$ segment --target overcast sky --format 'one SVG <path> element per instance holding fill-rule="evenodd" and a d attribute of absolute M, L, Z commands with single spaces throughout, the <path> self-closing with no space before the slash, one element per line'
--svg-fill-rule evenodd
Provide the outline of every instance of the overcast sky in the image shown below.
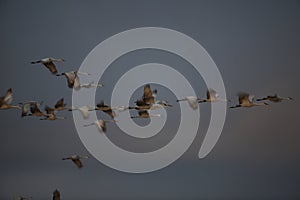
<path fill-rule="evenodd" d="M 83 160 L 85 167 L 79 170 L 70 162 L 61 161 L 61 158 L 72 154 L 89 155 L 77 134 L 71 112 L 63 111 L 58 114 L 68 119 L 59 121 L 41 121 L 37 118 L 21 118 L 19 110 L 0 110 L 1 131 L 0 147 L 1 167 L 0 174 L 0 199 L 12 199 L 19 195 L 28 196 L 42 200 L 51 199 L 53 190 L 59 189 L 64 200 L 128 199 L 147 199 L 300 199 L 300 136 L 299 130 L 300 108 L 299 104 L 300 46 L 300 1 L 294 1 L 47 1 L 0 1 L 0 53 L 1 57 L 0 92 L 2 97 L 8 88 L 13 88 L 14 94 L 13 104 L 31 100 L 43 101 L 47 105 L 53 106 L 59 98 L 63 97 L 70 106 L 72 99 L 72 90 L 67 87 L 65 78 L 52 76 L 42 65 L 30 65 L 31 61 L 50 56 L 63 58 L 67 61 L 57 65 L 60 72 L 78 69 L 85 58 L 94 47 L 112 35 L 129 29 L 141 27 L 162 27 L 176 30 L 190 36 L 204 47 L 216 63 L 223 78 L 230 106 L 237 102 L 236 93 L 243 90 L 259 97 L 276 93 L 282 96 L 292 96 L 294 100 L 257 108 L 228 110 L 225 125 L 220 139 L 213 150 L 205 159 L 199 160 L 197 155 L 210 119 L 210 104 L 201 105 L 201 119 L 199 131 L 193 144 L 179 160 L 164 169 L 149 174 L 128 174 L 111 169 L 95 159 Z M 180 71 L 189 79 L 198 96 L 205 96 L 206 86 L 200 75 L 195 73 L 189 63 L 177 56 L 166 52 L 155 50 L 141 50 L 124 55 L 114 62 L 106 72 L 102 80 L 106 86 L 97 90 L 96 101 L 104 100 L 109 103 L 113 86 L 124 72 L 140 64 L 157 62 L 168 65 Z M 169 118 L 161 133 L 150 141 L 131 140 L 114 124 L 108 124 L 108 136 L 113 142 L 126 149 L 139 152 L 158 149 L 172 139 L 180 113 L 174 94 L 168 89 L 158 85 L 151 85 L 159 90 L 158 97 L 168 100 L 175 106 L 167 110 Z M 132 101 L 142 95 L 142 84 L 132 97 Z M 147 121 L 136 120 L 138 124 L 145 125 Z M 98 117 L 108 118 L 101 112 Z"/>

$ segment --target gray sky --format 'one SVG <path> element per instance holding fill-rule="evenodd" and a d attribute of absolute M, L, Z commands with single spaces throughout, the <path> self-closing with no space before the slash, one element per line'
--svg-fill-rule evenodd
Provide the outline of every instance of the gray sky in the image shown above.
<path fill-rule="evenodd" d="M 1 159 L 0 182 L 0 199 L 12 199 L 18 195 L 31 196 L 35 199 L 50 199 L 54 190 L 59 188 L 63 199 L 84 199 L 88 200 L 101 199 L 240 199 L 299 199 L 300 171 L 299 101 L 300 49 L 300 1 L 124 1 L 28 1 L 24 2 L 8 1 L 0 1 L 0 22 L 1 26 L 0 45 L 2 72 L 0 76 L 0 91 L 3 96 L 7 88 L 13 87 L 15 103 L 31 100 L 42 100 L 48 105 L 53 105 L 59 98 L 64 97 L 67 103 L 71 103 L 72 90 L 67 88 L 65 79 L 52 76 L 43 66 L 29 64 L 34 60 L 49 56 L 66 58 L 66 62 L 58 65 L 59 71 L 77 70 L 90 51 L 102 41 L 115 34 L 133 28 L 149 26 L 170 28 L 182 32 L 199 42 L 213 58 L 221 73 L 225 84 L 227 95 L 232 101 L 229 106 L 236 103 L 236 92 L 247 91 L 259 97 L 275 93 L 284 96 L 292 96 L 294 101 L 273 104 L 269 107 L 259 108 L 228 110 L 226 121 L 220 140 L 210 154 L 203 160 L 198 159 L 197 154 L 208 125 L 210 105 L 201 105 L 201 120 L 197 138 L 187 152 L 177 161 L 168 167 L 156 172 L 147 174 L 128 174 L 116 171 L 105 166 L 95 159 L 84 160 L 85 167 L 79 171 L 72 163 L 60 161 L 62 157 L 74 154 L 89 154 L 77 135 L 71 113 L 66 111 L 58 113 L 68 118 L 62 121 L 41 121 L 35 118 L 21 118 L 18 110 L 0 111 L 1 128 L 0 155 Z M 172 54 L 156 50 L 144 50 L 130 53 L 115 61 L 106 73 L 102 80 L 105 86 L 97 91 L 96 101 L 103 99 L 108 103 L 113 86 L 122 74 L 136 65 L 151 62 L 163 63 L 179 70 L 188 78 L 199 96 L 205 95 L 206 88 L 201 76 L 193 71 L 187 62 Z M 179 111 L 175 96 L 168 89 L 153 84 L 159 91 L 159 97 L 168 99 L 175 107 L 168 110 L 168 121 L 162 132 L 151 141 L 131 141 L 113 124 L 108 125 L 109 137 L 120 146 L 131 150 L 142 151 L 160 148 L 171 139 Z M 134 95 L 133 99 L 140 96 L 142 91 L 140 87 Z M 107 117 L 100 112 L 99 117 Z"/>

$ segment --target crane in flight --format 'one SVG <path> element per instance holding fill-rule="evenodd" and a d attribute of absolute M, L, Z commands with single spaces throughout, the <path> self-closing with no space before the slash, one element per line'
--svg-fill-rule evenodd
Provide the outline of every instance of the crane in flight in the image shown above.
<path fill-rule="evenodd" d="M 56 189 L 53 193 L 53 200 L 60 200 L 60 192 Z"/>
<path fill-rule="evenodd" d="M 272 95 L 269 95 L 265 97 L 257 99 L 255 100 L 258 101 L 262 101 L 266 100 L 277 103 L 278 102 L 280 102 L 284 100 L 293 100 L 293 98 L 289 97 L 281 97 L 276 94 Z"/>
<path fill-rule="evenodd" d="M 48 58 L 44 58 L 36 61 L 32 61 L 31 64 L 35 64 L 40 63 L 44 65 L 52 74 L 57 74 L 57 72 L 58 72 L 56 67 L 54 63 L 55 62 L 64 62 L 65 60 L 61 58 L 54 58 L 50 57 Z"/>
<path fill-rule="evenodd" d="M 114 120 L 105 120 L 99 119 L 101 120 L 97 120 L 92 123 L 84 125 L 84 127 L 86 127 L 94 125 L 97 127 L 99 132 L 102 133 L 106 133 L 107 129 L 106 124 L 106 122 L 117 122 Z"/>
<path fill-rule="evenodd" d="M 20 109 L 22 108 L 18 105 L 11 105 L 13 98 L 13 93 L 11 88 L 9 88 L 6 92 L 5 96 L 1 97 L 0 98 L 0 110 L 2 110 L 14 108 Z"/>
<path fill-rule="evenodd" d="M 182 99 L 179 99 L 175 101 L 178 102 L 183 101 L 187 101 L 190 107 L 194 110 L 198 109 L 198 101 L 202 99 L 201 98 L 194 96 L 187 96 Z"/>
<path fill-rule="evenodd" d="M 210 89 L 207 90 L 206 94 L 206 98 L 204 99 L 199 100 L 198 103 L 209 102 L 225 101 L 230 101 L 226 99 L 223 99 L 219 98 L 219 94 L 214 90 L 210 88 Z"/>
<path fill-rule="evenodd" d="M 259 106 L 263 106 L 270 105 L 265 102 L 261 103 L 254 103 L 253 101 L 254 97 L 252 94 L 251 97 L 248 93 L 242 92 L 241 91 L 238 95 L 239 100 L 239 104 L 235 105 L 236 106 L 232 106 L 229 108 L 245 107 L 250 108 L 248 107 Z"/>
<path fill-rule="evenodd" d="M 70 71 L 68 72 L 64 72 L 60 74 L 56 74 L 56 76 L 65 76 L 65 77 L 67 80 L 67 84 L 69 88 L 74 88 L 75 90 L 79 90 L 82 86 L 80 82 L 79 76 L 77 75 L 90 75 L 89 73 L 76 71 Z M 85 84 L 84 87 L 88 87 L 88 84 Z M 92 83 L 91 84 L 92 86 Z"/>
<path fill-rule="evenodd" d="M 45 107 L 46 114 L 45 115 L 44 114 L 45 118 L 41 118 L 40 120 L 48 120 L 52 121 L 57 120 L 61 120 L 65 119 L 65 117 L 57 116 L 56 117 L 55 110 L 55 109 L 48 106 Z"/>
<path fill-rule="evenodd" d="M 62 158 L 62 160 L 71 160 L 79 169 L 83 167 L 83 165 L 81 161 L 81 159 L 87 159 L 91 157 L 87 156 L 81 156 L 77 155 L 73 155 L 68 157 Z"/>

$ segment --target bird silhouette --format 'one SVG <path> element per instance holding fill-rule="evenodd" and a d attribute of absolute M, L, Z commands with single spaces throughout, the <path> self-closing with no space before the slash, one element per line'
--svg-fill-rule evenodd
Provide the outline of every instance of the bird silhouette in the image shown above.
<path fill-rule="evenodd" d="M 96 128 L 97 126 L 99 132 L 102 133 L 106 133 L 107 129 L 106 124 L 106 122 L 117 122 L 114 120 L 105 120 L 99 119 L 101 120 L 97 120 L 92 123 L 84 125 L 84 127 L 93 126 L 91 125 L 96 125 Z"/>
<path fill-rule="evenodd" d="M 239 100 L 239 104 L 238 104 L 234 106 L 229 107 L 232 108 L 242 107 L 246 107 L 250 108 L 248 107 L 259 106 L 263 106 L 270 105 L 264 102 L 262 103 L 254 103 L 253 101 L 254 97 L 252 94 L 251 97 L 248 93 L 242 92 L 241 91 L 238 95 Z"/>
<path fill-rule="evenodd" d="M 44 65 L 52 74 L 57 74 L 57 72 L 58 72 L 56 67 L 54 63 L 55 62 L 64 62 L 65 60 L 61 58 L 57 58 L 59 59 L 50 57 L 49 58 L 45 58 L 35 61 L 31 62 L 31 64 L 35 64 L 40 63 Z"/>
<path fill-rule="evenodd" d="M 78 168 L 82 168 L 83 166 L 82 161 L 81 163 L 81 159 L 87 159 L 91 157 L 87 156 L 81 156 L 77 155 L 73 155 L 68 157 L 62 158 L 62 160 L 71 160 Z"/>
<path fill-rule="evenodd" d="M 225 101 L 229 101 L 226 99 L 220 99 L 218 93 L 216 93 L 216 91 L 210 88 L 210 89 L 207 90 L 206 95 L 206 99 L 202 99 L 198 101 L 198 103 L 209 102 Z"/>
<path fill-rule="evenodd" d="M 104 101 L 102 99 L 96 106 L 94 109 L 95 110 L 100 110 L 107 114 L 113 119 L 117 116 L 116 115 L 114 111 L 113 112 L 112 107 L 105 104 L 104 105 Z"/>
<path fill-rule="evenodd" d="M 56 189 L 53 193 L 53 200 L 60 200 L 60 192 Z"/>
<path fill-rule="evenodd" d="M 65 76 L 67 80 L 67 84 L 69 88 L 74 88 L 75 90 L 79 90 L 80 88 L 80 81 L 78 76 L 77 71 L 70 71 L 68 72 L 64 72 L 60 74 L 55 75 L 58 76 Z"/>
<path fill-rule="evenodd" d="M 276 102 L 274 103 L 280 102 L 284 100 L 293 100 L 293 98 L 289 97 L 281 97 L 276 94 L 272 95 L 269 95 L 269 96 L 257 99 L 255 100 L 257 101 L 261 101 L 268 100 L 272 102 Z"/>
<path fill-rule="evenodd" d="M 183 101 L 187 101 L 190 107 L 194 110 L 198 109 L 198 101 L 201 100 L 201 99 L 195 96 L 187 96 L 182 99 L 175 100 L 178 102 Z"/>
<path fill-rule="evenodd" d="M 9 88 L 6 92 L 5 96 L 1 97 L 0 98 L 0 110 L 15 108 L 21 109 L 22 108 L 18 105 L 11 105 L 11 103 L 13 99 L 13 93 L 11 88 Z"/>
<path fill-rule="evenodd" d="M 59 99 L 56 103 L 55 106 L 54 105 L 55 110 L 59 111 L 67 109 L 66 105 L 67 106 L 68 105 L 64 103 L 64 98 Z"/>
<path fill-rule="evenodd" d="M 67 84 L 69 88 L 74 88 L 75 90 L 79 90 L 82 86 L 80 82 L 79 76 L 77 75 L 90 75 L 89 73 L 76 71 L 70 71 L 68 72 L 64 72 L 60 74 L 56 74 L 56 76 L 65 76 L 67 80 Z M 89 87 L 88 85 L 90 84 L 83 84 L 84 87 Z M 91 83 L 90 83 L 91 85 L 93 84 Z"/>
<path fill-rule="evenodd" d="M 55 108 L 52 108 L 48 106 L 45 106 L 46 115 L 45 113 L 45 116 L 44 114 L 45 118 L 41 118 L 40 120 L 51 120 L 49 121 L 60 120 L 65 119 L 65 117 L 57 116 L 56 116 L 55 112 Z"/>
<path fill-rule="evenodd" d="M 84 119 L 88 119 L 89 117 L 89 112 L 91 109 L 87 106 L 83 106 L 79 107 L 73 107 L 69 109 L 69 111 L 73 111 L 77 110 L 80 111 L 81 114 Z"/>
<path fill-rule="evenodd" d="M 144 87 L 144 93 L 143 91 L 142 101 L 144 101 L 146 103 L 151 104 L 155 103 L 155 99 L 157 92 L 157 90 L 153 90 L 151 89 L 150 84 L 146 84 Z"/>
<path fill-rule="evenodd" d="M 20 104 L 22 107 L 21 117 L 30 116 L 45 116 L 45 114 L 44 113 L 40 111 L 39 106 L 44 102 L 31 101 L 27 101 L 29 102 L 21 103 Z"/>

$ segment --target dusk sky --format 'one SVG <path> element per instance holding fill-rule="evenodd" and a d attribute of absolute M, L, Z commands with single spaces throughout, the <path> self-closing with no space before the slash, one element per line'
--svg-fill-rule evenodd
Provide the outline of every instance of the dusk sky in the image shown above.
<path fill-rule="evenodd" d="M 0 96 L 4 96 L 7 89 L 12 87 L 14 94 L 13 104 L 34 100 L 44 102 L 41 108 L 46 105 L 53 106 L 57 100 L 63 97 L 69 106 L 72 102 L 72 89 L 68 88 L 65 78 L 53 76 L 42 64 L 33 65 L 29 62 L 47 57 L 64 58 L 65 63 L 57 63 L 58 72 L 63 72 L 78 69 L 90 51 L 103 41 L 116 34 L 130 29 L 144 27 L 161 27 L 175 30 L 185 34 L 194 39 L 204 47 L 216 64 L 223 78 L 229 107 L 237 103 L 237 93 L 241 91 L 248 92 L 258 98 L 277 93 L 280 97 L 292 97 L 294 101 L 285 101 L 261 107 L 228 109 L 225 124 L 220 139 L 207 157 L 199 160 L 198 153 L 210 121 L 210 104 L 201 104 L 199 109 L 201 116 L 197 136 L 191 146 L 180 159 L 163 169 L 145 174 L 133 174 L 121 172 L 110 168 L 93 158 L 80 140 L 75 127 L 72 113 L 68 111 L 60 111 L 57 115 L 66 117 L 66 120 L 42 121 L 33 117 L 21 118 L 21 111 L 16 109 L 0 110 L 0 155 L 1 159 L 0 176 L 0 199 L 13 199 L 20 195 L 42 200 L 51 199 L 53 190 L 59 189 L 63 200 L 94 200 L 105 199 L 144 200 L 187 199 L 195 200 L 252 199 L 300 199 L 300 108 L 299 103 L 300 47 L 300 1 L 132 1 L 102 1 L 0 1 L 0 49 L 2 73 L 0 73 Z M 198 96 L 205 97 L 207 87 L 202 78 L 187 61 L 171 53 L 153 49 L 145 49 L 132 52 L 122 56 L 110 65 L 101 80 L 105 87 L 97 89 L 96 102 L 103 100 L 109 105 L 113 87 L 122 75 L 133 67 L 147 63 L 163 63 L 181 72 L 190 82 Z M 127 136 L 113 123 L 107 123 L 107 136 L 118 146 L 133 152 L 146 152 L 161 148 L 173 138 L 180 118 L 180 110 L 174 94 L 167 88 L 153 83 L 151 87 L 158 90 L 157 98 L 168 100 L 174 107 L 166 109 L 168 115 L 166 124 L 159 134 L 149 139 L 135 139 Z M 78 170 L 73 163 L 60 159 L 74 154 L 90 155 L 91 159 L 83 160 L 84 167 Z M 143 84 L 132 96 L 131 107 L 135 99 L 142 96 Z M 149 123 L 149 119 L 136 119 L 136 123 L 143 126 Z M 110 119 L 107 115 L 98 111 L 99 118 Z M 132 116 L 138 112 L 131 111 Z M 82 81 L 89 81 L 83 77 Z"/>

